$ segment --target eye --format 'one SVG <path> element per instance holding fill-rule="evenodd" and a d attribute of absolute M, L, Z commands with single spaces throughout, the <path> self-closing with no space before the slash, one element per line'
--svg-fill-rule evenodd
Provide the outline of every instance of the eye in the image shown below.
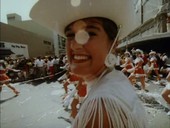
<path fill-rule="evenodd" d="M 75 35 L 74 33 L 70 33 L 66 34 L 66 36 L 67 38 L 72 37 L 76 36 Z"/>
<path fill-rule="evenodd" d="M 74 39 L 75 35 L 74 33 L 67 33 L 66 36 L 68 40 L 70 40 Z"/>
<path fill-rule="evenodd" d="M 95 36 L 98 35 L 94 32 L 89 32 L 87 33 L 91 36 Z"/>

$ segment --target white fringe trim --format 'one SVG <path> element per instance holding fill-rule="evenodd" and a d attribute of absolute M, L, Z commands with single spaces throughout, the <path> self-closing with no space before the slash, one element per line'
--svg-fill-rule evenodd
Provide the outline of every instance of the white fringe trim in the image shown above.
<path fill-rule="evenodd" d="M 98 119 L 98 128 L 104 128 L 104 112 L 105 109 L 106 113 L 109 125 L 109 128 L 146 128 L 146 126 L 142 126 L 145 124 L 137 118 L 136 117 L 132 111 L 127 107 L 119 100 L 115 98 L 104 98 L 98 97 L 91 100 L 85 102 L 82 106 L 73 124 L 73 128 L 86 128 L 90 120 L 92 120 L 92 123 L 91 128 L 95 128 L 94 123 L 95 125 L 95 120 Z M 98 113 L 98 118 L 97 116 Z"/>

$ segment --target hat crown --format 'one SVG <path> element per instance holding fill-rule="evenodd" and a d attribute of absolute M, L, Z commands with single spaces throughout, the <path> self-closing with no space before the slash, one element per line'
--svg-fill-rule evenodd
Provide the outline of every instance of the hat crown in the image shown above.
<path fill-rule="evenodd" d="M 0 63 L 4 63 L 4 60 L 0 60 Z"/>
<path fill-rule="evenodd" d="M 156 54 L 156 52 L 152 50 L 151 50 L 149 54 L 149 55 L 153 54 Z"/>
<path fill-rule="evenodd" d="M 126 36 L 129 32 L 133 30 L 135 26 L 134 23 L 135 18 L 134 9 L 134 5 L 133 0 L 48 0 L 39 0 L 33 7 L 30 13 L 30 17 L 35 21 L 55 31 L 59 34 L 63 36 L 64 36 L 64 30 L 67 25 L 77 20 L 85 18 L 94 17 L 100 17 L 107 18 L 113 21 L 118 25 L 122 25 L 122 29 L 120 35 L 122 37 Z"/>
<path fill-rule="evenodd" d="M 136 52 L 138 53 L 142 53 L 144 52 L 140 49 L 136 49 L 135 53 Z"/>

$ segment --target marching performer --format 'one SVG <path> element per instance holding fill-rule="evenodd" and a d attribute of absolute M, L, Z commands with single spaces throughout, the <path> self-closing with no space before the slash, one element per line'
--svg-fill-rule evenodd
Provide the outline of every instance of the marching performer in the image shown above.
<path fill-rule="evenodd" d="M 163 72 L 167 74 L 166 81 L 167 79 L 167 81 L 166 85 L 161 94 L 161 95 L 167 103 L 167 104 L 170 110 L 170 68 L 168 67 L 164 69 L 161 69 L 161 72 Z M 169 116 L 170 116 L 170 111 L 166 114 Z"/>
<path fill-rule="evenodd" d="M 83 101 L 87 93 L 87 88 L 86 90 L 87 87 L 85 86 L 87 86 L 84 81 L 85 80 L 80 79 L 78 85 L 76 87 L 77 93 L 75 95 L 73 100 L 71 104 L 71 115 L 70 116 L 73 120 L 75 118 L 78 112 L 77 106 L 79 103 L 79 108 L 80 108 Z"/>
<path fill-rule="evenodd" d="M 124 68 L 122 70 L 120 70 L 128 76 L 131 74 L 129 73 L 132 73 L 134 69 L 134 64 L 133 66 L 132 58 L 130 52 L 127 51 L 124 53 L 125 57 L 125 61 L 123 65 L 120 66 Z"/>
<path fill-rule="evenodd" d="M 6 71 L 7 71 L 6 67 L 4 63 L 4 60 L 0 60 L 0 93 L 2 90 L 2 86 L 5 85 L 9 88 L 17 95 L 19 95 L 19 91 L 17 91 L 14 87 L 9 84 L 9 82 L 11 79 L 6 75 Z"/>
<path fill-rule="evenodd" d="M 156 54 L 156 52 L 155 51 L 151 51 L 149 54 L 150 57 L 149 62 L 150 63 L 149 66 L 147 74 L 148 78 L 149 76 L 152 72 L 153 70 L 157 76 L 157 83 L 159 84 L 161 79 L 159 75 L 159 67 L 157 63 Z"/>
<path fill-rule="evenodd" d="M 133 79 L 139 79 L 141 83 L 141 89 L 144 91 L 148 92 L 149 91 L 145 89 L 145 77 L 146 75 L 143 68 L 143 64 L 144 62 L 141 56 L 142 56 L 142 51 L 140 49 L 136 49 L 135 54 L 136 52 L 136 59 L 134 61 L 135 66 L 134 70 L 135 71 L 131 73 L 129 77 L 129 79 L 133 86 Z"/>

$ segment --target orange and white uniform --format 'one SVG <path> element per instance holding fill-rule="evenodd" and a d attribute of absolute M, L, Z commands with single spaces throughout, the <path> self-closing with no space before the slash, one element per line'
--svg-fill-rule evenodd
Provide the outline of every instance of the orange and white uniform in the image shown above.
<path fill-rule="evenodd" d="M 152 56 L 150 59 L 150 63 L 149 70 L 159 70 L 158 63 L 157 65 L 157 60 L 155 56 Z"/>
<path fill-rule="evenodd" d="M 82 103 L 87 93 L 87 86 L 85 82 L 82 81 L 81 80 L 76 88 L 77 90 L 77 95 L 75 96 L 78 100 L 79 98 L 79 103 Z"/>
<path fill-rule="evenodd" d="M 6 70 L 1 64 L 0 67 L 0 84 L 3 84 L 11 80 L 6 74 Z"/>
<path fill-rule="evenodd" d="M 143 62 L 144 62 L 142 58 L 141 57 L 137 57 L 134 62 L 135 66 L 135 69 L 133 73 L 135 76 L 136 77 L 146 76 L 146 75 L 143 68 Z"/>
<path fill-rule="evenodd" d="M 87 86 L 83 81 L 77 88 L 78 92 L 76 93 L 81 97 L 85 97 L 87 93 L 87 87 L 85 86 Z"/>
<path fill-rule="evenodd" d="M 74 74 L 70 72 L 69 73 L 69 79 L 68 77 L 67 81 L 70 85 L 72 83 L 73 84 L 77 84 L 80 79 L 79 77 Z"/>
<path fill-rule="evenodd" d="M 70 83 L 78 85 L 76 86 L 77 92 L 76 97 L 79 98 L 77 97 L 81 98 L 79 97 L 85 97 L 87 92 L 86 87 L 86 85 L 84 81 L 79 77 L 71 73 L 70 74 L 68 81 Z"/>
<path fill-rule="evenodd" d="M 134 68 L 131 57 L 126 57 L 125 59 L 125 63 L 122 65 L 120 66 L 124 68 L 122 70 L 123 72 L 127 72 L 131 73 L 134 69 Z"/>

